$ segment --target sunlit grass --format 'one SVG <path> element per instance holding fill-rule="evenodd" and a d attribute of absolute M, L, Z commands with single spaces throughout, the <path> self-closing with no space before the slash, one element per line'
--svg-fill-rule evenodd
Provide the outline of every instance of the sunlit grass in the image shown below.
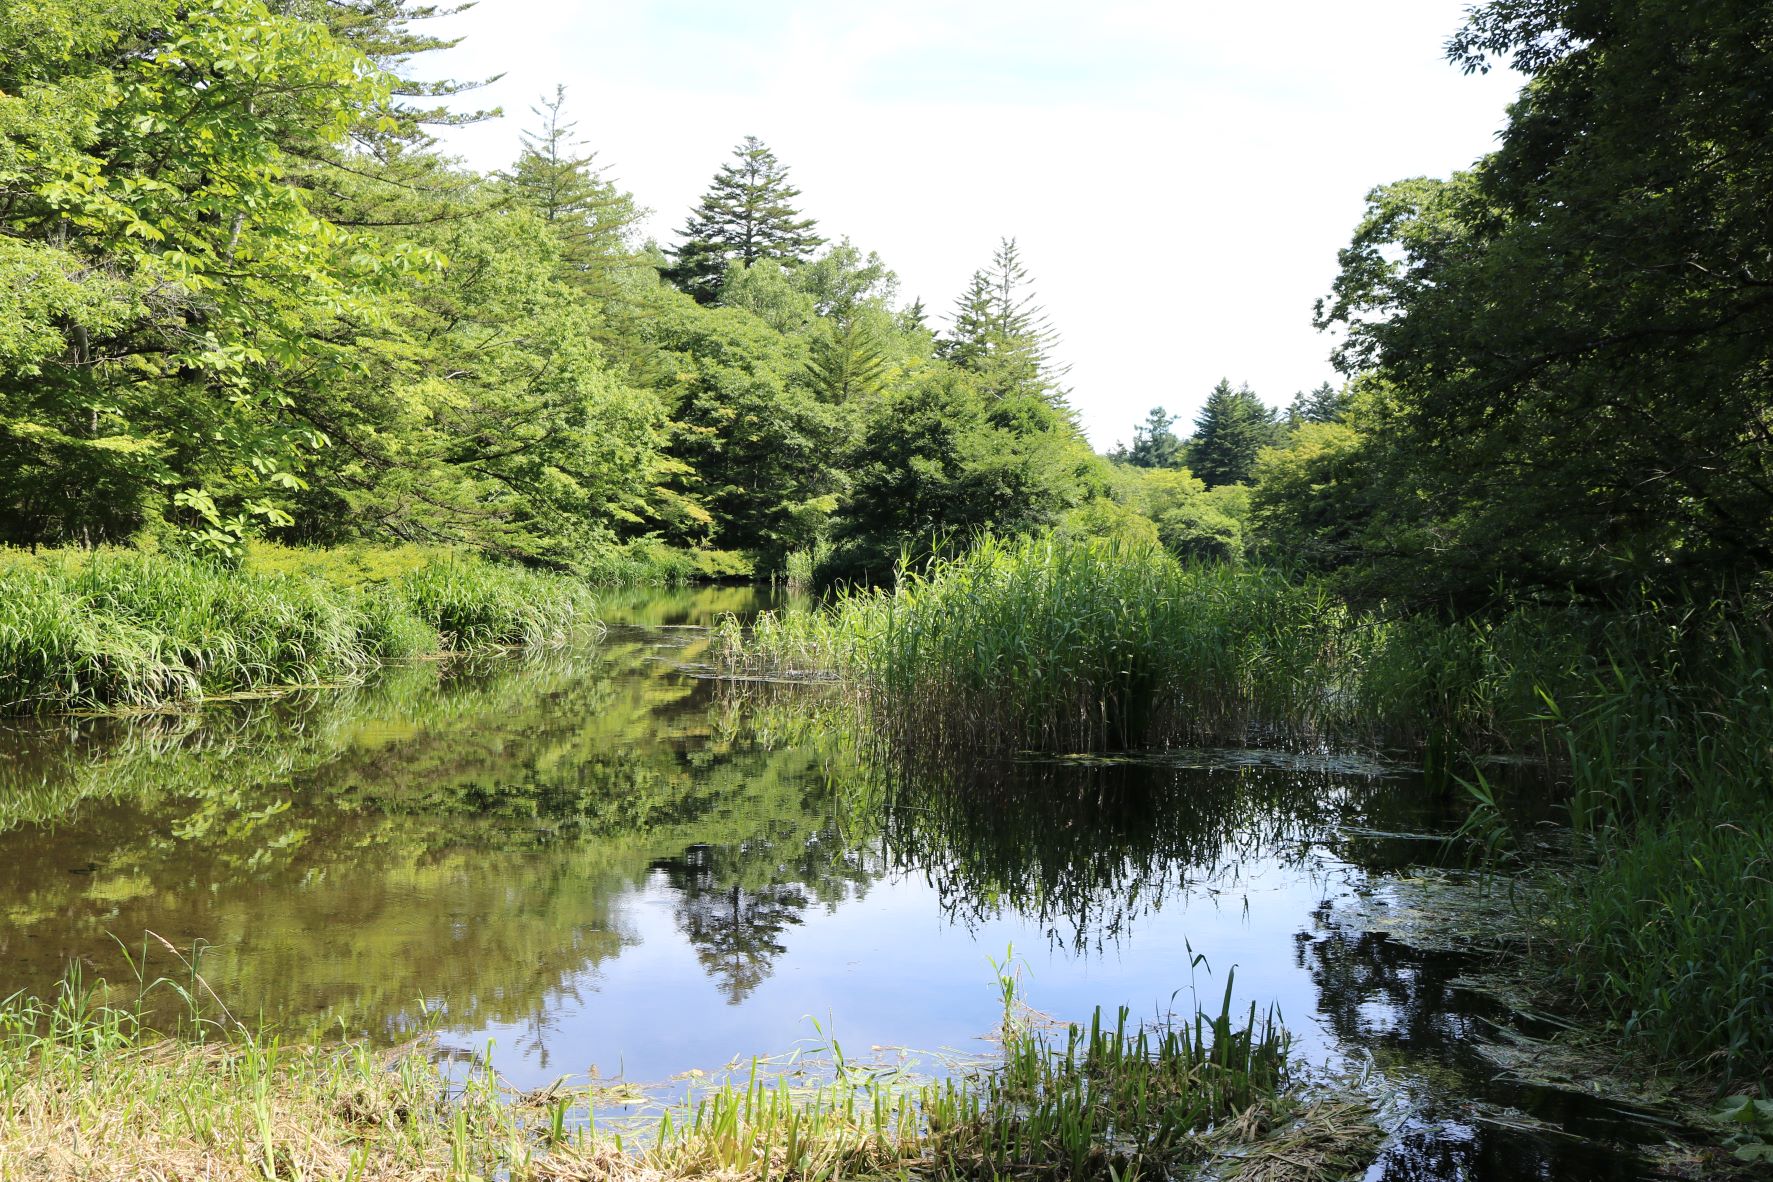
<path fill-rule="evenodd" d="M 311 553 L 260 549 L 244 566 L 234 569 L 188 558 L 126 550 L 62 551 L 31 557 L 12 553 L 0 566 L 0 712 L 32 712 L 71 708 L 148 708 L 225 694 L 295 686 L 357 683 L 384 662 L 442 649 L 562 643 L 577 631 L 597 625 L 590 593 L 578 582 L 443 552 L 401 551 L 379 569 L 356 554 L 333 570 Z"/>
<path fill-rule="evenodd" d="M 1169 1176 L 1234 1144 L 1243 1156 L 1275 1143 L 1299 1152 L 1302 1127 L 1325 1153 L 1324 1108 L 1286 1096 L 1287 1039 L 1275 1020 L 1232 1012 L 1229 986 L 1220 1012 L 1157 1028 L 1129 1023 L 1124 1009 L 1115 1022 L 1048 1028 L 1019 1015 L 1013 981 L 1006 979 L 1002 1053 L 940 1080 L 858 1070 L 833 1041 L 828 1066 L 813 1080 L 753 1069 L 676 1098 L 652 1124 L 607 1126 L 593 1120 L 601 1092 L 555 1087 L 529 1096 L 511 1091 L 483 1062 L 449 1075 L 419 1045 L 380 1054 L 361 1046 L 292 1046 L 239 1025 L 192 970 L 188 979 L 147 984 L 182 996 L 190 1016 L 179 1039 L 160 1039 L 144 1028 L 137 1009 L 102 1006 L 75 983 L 47 1002 L 15 997 L 0 1005 L 1 1178 L 196 1177 L 219 1180 L 320 1179 L 697 1179 L 976 1178 L 1127 1179 Z M 1327 1139 L 1342 1154 L 1373 1142 L 1363 1105 L 1344 1100 Z"/>
<path fill-rule="evenodd" d="M 1547 646 L 1552 630 L 1508 621 L 1494 625 L 1447 625 L 1353 610 L 1329 592 L 1261 569 L 1181 564 L 1155 544 L 1045 538 L 983 539 L 966 554 L 905 573 L 893 589 L 843 593 L 828 608 L 760 617 L 748 630 L 729 620 L 720 635 L 728 668 L 748 673 L 835 670 L 865 695 L 872 729 L 906 747 L 970 752 L 1111 750 L 1221 741 L 1419 744 L 1438 734 L 1534 748 L 1544 742 L 1536 685 L 1565 678 L 1580 660 L 1574 638 Z"/>

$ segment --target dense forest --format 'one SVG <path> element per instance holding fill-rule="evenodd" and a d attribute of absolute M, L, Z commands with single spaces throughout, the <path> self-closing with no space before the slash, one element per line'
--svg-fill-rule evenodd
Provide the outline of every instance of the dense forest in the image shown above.
<path fill-rule="evenodd" d="M 463 86 L 412 80 L 412 60 L 443 45 L 414 26 L 432 10 L 377 0 L 368 3 L 40 5 L 4 23 L 5 338 L 1 341 L 0 538 L 13 545 L 155 542 L 227 555 L 253 535 L 308 545 L 360 539 L 449 543 L 570 572 L 606 548 L 639 539 L 719 554 L 703 564 L 712 573 L 778 570 L 788 553 L 830 544 L 858 571 L 880 571 L 909 539 L 975 530 L 1037 528 L 1109 495 L 1114 480 L 1076 431 L 1017 243 L 981 244 L 981 268 L 939 328 L 876 256 L 821 235 L 782 162 L 756 138 L 736 146 L 668 252 L 637 234 L 642 210 L 604 177 L 559 90 L 541 100 L 507 170 L 477 175 L 442 153 L 431 131 L 466 118 L 437 106 Z"/>
<path fill-rule="evenodd" d="M 1773 557 L 1773 471 L 1769 467 L 1768 106 L 1756 100 L 1771 60 L 1756 7 L 1503 2 L 1478 10 L 1449 51 L 1467 71 L 1508 61 L 1529 77 L 1495 153 L 1447 180 L 1409 178 L 1375 188 L 1317 320 L 1336 332 L 1345 385 L 1298 394 L 1283 413 L 1228 381 L 1212 390 L 1190 432 L 1159 408 L 1109 458 L 1094 455 L 1076 427 L 1049 326 L 1018 243 L 981 244 L 981 266 L 944 316 L 903 298 L 888 264 L 818 224 L 782 161 L 755 137 L 738 144 L 669 244 L 639 237 L 642 210 L 605 176 L 559 89 L 537 104 L 508 170 L 476 174 L 445 154 L 431 132 L 475 115 L 464 84 L 426 79 L 429 9 L 394 0 L 55 3 L 9 9 L 0 78 L 4 335 L 0 337 L 0 538 L 16 546 L 156 541 L 226 554 L 252 535 L 305 544 L 361 539 L 447 542 L 570 572 L 607 548 L 643 539 L 708 554 L 704 570 L 775 572 L 797 551 L 832 575 L 883 575 L 898 558 L 990 530 L 1155 536 L 1177 554 L 1339 573 L 1347 590 L 1471 610 L 1517 590 L 1602 598 L 1640 587 L 1746 587 Z"/>

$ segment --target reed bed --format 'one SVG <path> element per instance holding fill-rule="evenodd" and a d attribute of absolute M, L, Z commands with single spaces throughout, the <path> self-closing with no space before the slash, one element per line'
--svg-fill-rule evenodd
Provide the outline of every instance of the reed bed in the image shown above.
<path fill-rule="evenodd" d="M 1555 912 L 1570 951 L 1564 970 L 1577 993 L 1660 1060 L 1701 1074 L 1764 1084 L 1773 1071 L 1773 791 L 1773 668 L 1764 636 L 1739 630 L 1721 611 L 1648 613 L 1633 623 L 1631 641 L 1614 647 L 1608 668 L 1584 692 L 1547 703 L 1563 738 L 1572 827 L 1592 845 L 1591 869 L 1562 885 Z"/>
<path fill-rule="evenodd" d="M 620 1132 L 591 1120 L 599 1094 L 556 1088 L 525 1096 L 505 1087 L 483 1062 L 452 1079 L 418 1046 L 378 1054 L 362 1046 L 290 1046 L 234 1023 L 193 970 L 185 979 L 146 986 L 179 994 L 191 1015 L 182 1040 L 156 1039 L 133 1010 L 100 1006 L 75 983 L 47 1003 L 13 997 L 0 1010 L 0 1181 L 108 1177 L 246 1179 L 461 1180 L 505 1177 L 518 1182 L 672 1182 L 691 1179 L 979 1178 L 1120 1179 L 1166 1176 L 1235 1147 L 1238 1161 L 1259 1160 L 1262 1145 L 1286 1145 L 1289 1161 L 1303 1140 L 1324 1141 L 1323 1099 L 1308 1104 L 1286 1097 L 1286 1037 L 1274 1020 L 1233 1014 L 1229 988 L 1219 1013 L 1154 1029 L 1118 1020 L 1048 1029 L 1020 1016 L 1008 981 L 1002 1058 L 951 1078 L 932 1081 L 858 1071 L 833 1043 L 833 1070 L 814 1084 L 757 1069 L 670 1103 L 653 1127 Z M 1374 1140 L 1364 1106 L 1345 1099 L 1339 1109 L 1342 1150 Z"/>
<path fill-rule="evenodd" d="M 1537 749 L 1547 738 L 1531 721 L 1542 712 L 1536 686 L 1570 678 L 1583 660 L 1577 641 L 1545 642 L 1561 632 L 1544 620 L 1514 619 L 1491 625 L 1447 625 L 1352 610 L 1322 587 L 1297 584 L 1266 570 L 1218 565 L 1183 565 L 1155 544 L 1038 537 L 984 540 L 965 554 L 905 573 L 891 590 L 847 591 L 823 609 L 763 615 L 747 631 L 731 620 L 722 625 L 719 641 L 729 670 L 748 673 L 831 670 L 849 679 L 867 702 L 871 729 L 896 746 L 975 754 L 1016 750 L 1097 751 L 1250 740 L 1352 744 L 1421 744 L 1438 735 Z"/>
<path fill-rule="evenodd" d="M 228 568 L 197 560 L 125 550 L 55 552 L 32 558 L 14 554 L 0 564 L 0 714 L 70 709 L 154 708 L 220 695 L 295 686 L 358 683 L 385 662 L 432 650 L 563 643 L 578 630 L 596 625 L 595 605 L 581 584 L 446 552 L 429 554 L 388 579 L 362 579 L 360 564 L 340 564 L 343 577 L 329 578 L 324 565 L 302 569 Z"/>

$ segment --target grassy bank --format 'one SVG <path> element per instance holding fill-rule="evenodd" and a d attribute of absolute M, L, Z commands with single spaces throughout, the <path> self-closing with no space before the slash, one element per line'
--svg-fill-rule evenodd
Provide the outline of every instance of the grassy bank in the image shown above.
<path fill-rule="evenodd" d="M 436 651 L 561 643 L 596 622 L 593 599 L 580 583 L 445 551 L 409 547 L 392 550 L 306 551 L 257 546 L 239 567 L 127 550 L 0 553 L 0 712 L 21 713 L 68 709 L 153 708 L 215 696 L 299 686 L 358 682 L 385 661 Z"/>
<path fill-rule="evenodd" d="M 757 1072 L 672 1100 L 656 1123 L 628 1122 L 625 1136 L 587 1124 L 599 1095 L 565 1088 L 515 1095 L 482 1066 L 448 1078 L 420 1046 L 380 1055 L 361 1047 L 290 1046 L 245 1032 L 224 1013 L 192 1024 L 183 1040 L 158 1040 L 143 1030 L 134 1012 L 96 1007 L 71 987 L 48 1003 L 13 999 L 0 1006 L 0 1099 L 10 1117 L 0 1124 L 0 1178 L 63 1179 L 99 1177 L 422 1179 L 635 1180 L 882 1177 L 1109 1179 L 1173 1176 L 1174 1170 L 1223 1154 L 1227 1178 L 1335 1177 L 1370 1154 L 1376 1135 L 1363 1104 L 1345 1099 L 1302 1104 L 1285 1096 L 1285 1038 L 1272 1023 L 1221 1012 L 1158 1031 L 1097 1020 L 1090 1026 L 1039 1030 L 1007 1008 L 1002 1059 L 939 1082 L 854 1071 L 836 1050 L 825 1082 L 808 1084 Z M 216 1009 L 193 976 L 177 987 L 195 1012 Z"/>
<path fill-rule="evenodd" d="M 1021 751 L 1093 751 L 1199 743 L 1274 743 L 1411 748 L 1432 767 L 1469 781 L 1476 799 L 1489 799 L 1472 757 L 1509 751 L 1545 757 L 1548 786 L 1563 799 L 1584 860 L 1557 890 L 1558 961 L 1573 994 L 1660 1062 L 1703 1075 L 1754 1080 L 1773 1069 L 1773 772 L 1773 700 L 1768 643 L 1760 629 L 1738 626 L 1739 608 L 1642 603 L 1611 613 L 1528 606 L 1485 621 L 1453 623 L 1354 610 L 1324 590 L 1260 570 L 1180 565 L 1156 547 L 1038 539 L 985 542 L 968 554 L 905 577 L 894 590 L 843 595 L 827 610 L 764 618 L 748 632 L 729 622 L 722 637 L 728 667 L 749 673 L 836 670 L 851 684 L 872 733 L 892 758 L 942 760 Z M 1486 822 L 1506 845 L 1507 819 L 1485 804 Z"/>

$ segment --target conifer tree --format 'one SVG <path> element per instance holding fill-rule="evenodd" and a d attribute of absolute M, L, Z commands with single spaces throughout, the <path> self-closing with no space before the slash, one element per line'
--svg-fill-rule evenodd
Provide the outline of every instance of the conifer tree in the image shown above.
<path fill-rule="evenodd" d="M 788 169 L 757 137 L 748 137 L 733 150 L 734 162 L 722 165 L 694 212 L 679 233 L 681 241 L 665 277 L 701 302 L 712 303 L 718 296 L 728 263 L 735 261 L 750 265 L 767 258 L 791 265 L 805 261 L 824 240 L 816 234 L 816 220 L 802 216 L 793 203 L 801 191 L 788 182 Z"/>
<path fill-rule="evenodd" d="M 1258 453 L 1277 442 L 1276 424 L 1273 413 L 1246 384 L 1233 390 L 1228 380 L 1221 379 L 1210 394 L 1195 422 L 1196 432 L 1188 447 L 1188 467 L 1210 488 L 1223 485 L 1247 483 L 1253 473 Z"/>
<path fill-rule="evenodd" d="M 890 364 L 887 335 L 879 321 L 883 315 L 869 305 L 860 305 L 836 312 L 822 323 L 822 332 L 811 341 L 808 375 L 815 393 L 827 402 L 842 403 L 863 395 L 879 392 L 885 383 Z"/>
<path fill-rule="evenodd" d="M 1326 381 L 1309 392 L 1301 391 L 1296 393 L 1286 412 L 1287 423 L 1291 426 L 1296 426 L 1302 422 L 1327 423 L 1339 421 L 1346 410 L 1346 399 L 1343 393 Z"/>
<path fill-rule="evenodd" d="M 951 331 L 938 343 L 942 358 L 979 376 L 985 391 L 1000 398 L 1015 393 L 1036 394 L 1063 409 L 1066 392 L 1060 383 L 1067 368 L 1056 364 L 1051 355 L 1058 338 L 1032 290 L 1032 279 L 1023 263 L 1015 238 L 1002 239 L 989 267 L 975 272 L 951 315 Z"/>
<path fill-rule="evenodd" d="M 1132 447 L 1126 453 L 1126 461 L 1135 466 L 1147 468 L 1181 468 L 1184 462 L 1183 443 L 1172 429 L 1176 420 L 1161 407 L 1153 407 L 1149 413 L 1145 423 L 1135 427 Z"/>
<path fill-rule="evenodd" d="M 536 130 L 522 132 L 520 157 L 504 178 L 522 203 L 537 211 L 554 229 L 566 267 L 587 286 L 594 286 L 599 273 L 627 258 L 629 232 L 641 215 L 632 198 L 603 177 L 593 152 L 581 152 L 582 144 L 574 136 L 578 124 L 564 119 L 565 87 L 557 86 L 553 96 L 530 108 L 539 121 Z"/>

